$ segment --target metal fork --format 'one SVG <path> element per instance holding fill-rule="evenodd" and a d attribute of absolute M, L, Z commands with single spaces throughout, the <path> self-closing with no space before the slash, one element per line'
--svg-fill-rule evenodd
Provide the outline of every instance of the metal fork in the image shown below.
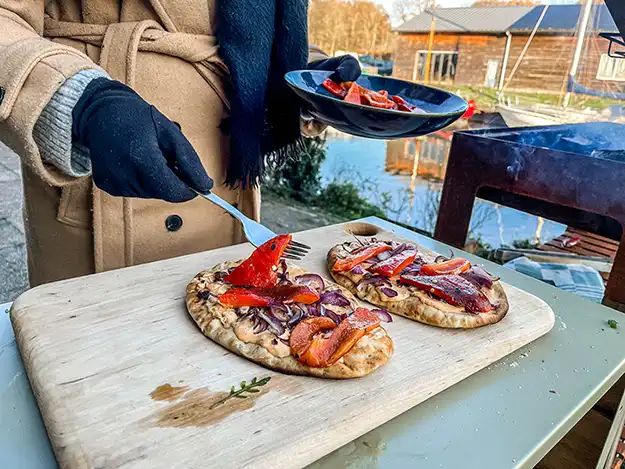
<path fill-rule="evenodd" d="M 261 224 L 252 220 L 246 216 L 236 208 L 225 201 L 213 193 L 204 194 L 194 190 L 200 196 L 222 208 L 235 218 L 240 221 L 243 226 L 244 232 L 247 239 L 253 246 L 258 247 L 273 238 L 278 235 Z M 304 244 L 292 240 L 288 245 L 282 257 L 294 260 L 300 260 L 311 248 Z"/>

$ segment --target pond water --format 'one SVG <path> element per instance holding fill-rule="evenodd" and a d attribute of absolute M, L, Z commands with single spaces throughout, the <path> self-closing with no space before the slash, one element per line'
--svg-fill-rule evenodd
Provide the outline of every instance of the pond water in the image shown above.
<path fill-rule="evenodd" d="M 351 136 L 331 129 L 326 136 L 327 157 L 321 168 L 322 180 L 325 185 L 333 180 L 350 181 L 360 188 L 361 194 L 373 203 L 384 209 L 389 219 L 404 223 L 429 232 L 434 230 L 451 137 L 451 132 L 441 132 L 417 139 L 390 141 L 374 140 Z M 515 240 L 547 241 L 563 233 L 566 226 L 509 208 L 478 199 L 474 205 L 469 236 L 474 239 L 480 237 L 493 247 L 510 244 Z"/>

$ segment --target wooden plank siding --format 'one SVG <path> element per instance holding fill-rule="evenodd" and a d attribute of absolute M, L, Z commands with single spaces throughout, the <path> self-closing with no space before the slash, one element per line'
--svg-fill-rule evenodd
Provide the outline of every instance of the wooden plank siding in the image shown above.
<path fill-rule="evenodd" d="M 571 34 L 554 35 L 540 34 L 535 36 L 509 86 L 509 90 L 537 92 L 560 93 L 565 87 L 575 45 L 575 37 Z M 458 55 L 457 71 L 454 83 L 460 85 L 484 86 L 488 60 L 498 60 L 501 66 L 505 49 L 506 35 L 468 34 L 455 34 L 441 33 L 435 35 L 433 46 L 434 51 L 456 51 Z M 608 41 L 598 37 L 591 37 L 586 40 L 577 82 L 589 88 L 601 91 L 625 92 L 625 81 L 599 80 L 596 76 L 602 54 L 608 53 Z M 417 33 L 413 34 L 401 33 L 397 38 L 394 56 L 395 63 L 393 75 L 399 78 L 412 80 L 415 55 L 418 50 L 428 50 L 428 33 Z M 507 80 L 528 38 L 528 34 L 513 34 L 506 73 Z M 499 83 L 501 67 L 496 78 Z"/>

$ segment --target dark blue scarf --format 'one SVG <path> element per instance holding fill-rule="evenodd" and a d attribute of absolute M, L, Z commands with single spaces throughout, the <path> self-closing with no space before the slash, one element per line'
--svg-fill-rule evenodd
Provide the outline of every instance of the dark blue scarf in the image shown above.
<path fill-rule="evenodd" d="M 230 161 L 226 176 L 226 183 L 231 186 L 254 186 L 259 182 L 267 158 L 279 158 L 287 154 L 300 140 L 300 102 L 289 90 L 283 78 L 286 72 L 306 68 L 308 56 L 307 27 L 307 0 L 218 0 L 219 21 L 217 35 L 220 45 L 220 54 L 230 71 L 232 88 L 230 93 L 231 113 L 229 121 L 230 141 Z"/>

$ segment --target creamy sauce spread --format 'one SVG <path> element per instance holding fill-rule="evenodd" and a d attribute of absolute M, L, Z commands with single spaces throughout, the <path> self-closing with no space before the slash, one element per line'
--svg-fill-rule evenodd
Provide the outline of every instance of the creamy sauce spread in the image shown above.
<path fill-rule="evenodd" d="M 290 347 L 278 339 L 275 334 L 267 331 L 258 334 L 254 333 L 252 322 L 248 319 L 239 320 L 234 327 L 234 331 L 237 337 L 242 341 L 246 343 L 250 343 L 259 345 L 265 348 L 271 354 L 279 358 L 284 358 L 290 356 Z"/>

